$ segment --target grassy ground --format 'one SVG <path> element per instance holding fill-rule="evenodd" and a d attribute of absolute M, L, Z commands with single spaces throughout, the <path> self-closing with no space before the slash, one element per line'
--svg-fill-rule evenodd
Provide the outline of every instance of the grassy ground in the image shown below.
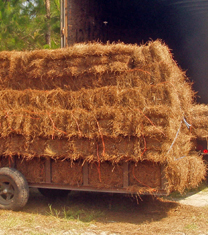
<path fill-rule="evenodd" d="M 33 190 L 28 203 L 22 211 L 17 212 L 0 210 L 0 234 L 32 234 L 36 235 L 43 234 L 82 234 L 90 235 L 99 234 L 103 235 L 118 234 L 191 234 L 208 234 L 208 207 L 199 208 L 188 206 L 180 205 L 167 199 L 157 198 L 149 196 L 144 197 L 139 202 L 131 197 L 120 195 L 116 195 L 93 193 L 83 193 L 73 192 L 65 199 L 50 200 L 44 197 L 37 192 Z"/>

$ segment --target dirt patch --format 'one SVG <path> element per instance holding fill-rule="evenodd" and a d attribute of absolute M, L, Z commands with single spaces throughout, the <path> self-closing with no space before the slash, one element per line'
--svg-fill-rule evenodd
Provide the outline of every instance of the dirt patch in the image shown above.
<path fill-rule="evenodd" d="M 208 188 L 206 188 L 198 192 L 191 192 L 187 193 L 185 196 L 180 196 L 176 197 L 172 196 L 169 196 L 168 199 L 184 205 L 188 205 L 196 207 L 208 207 Z"/>
<path fill-rule="evenodd" d="M 151 197 L 142 197 L 138 204 L 136 199 L 128 196 L 93 193 L 82 193 L 74 192 L 69 194 L 68 198 L 60 200 L 50 200 L 45 198 L 35 190 L 32 190 L 30 200 L 22 212 L 0 211 L 0 230 L 1 234 L 52 234 L 75 235 L 79 234 L 88 235 L 97 235 L 140 234 L 144 235 L 155 234 L 169 235 L 182 234 L 187 234 L 191 235 L 200 234 L 208 234 L 207 226 L 208 218 L 207 207 L 203 207 L 197 208 L 192 206 L 182 205 L 169 200 Z M 71 217 L 66 218 L 67 211 Z"/>

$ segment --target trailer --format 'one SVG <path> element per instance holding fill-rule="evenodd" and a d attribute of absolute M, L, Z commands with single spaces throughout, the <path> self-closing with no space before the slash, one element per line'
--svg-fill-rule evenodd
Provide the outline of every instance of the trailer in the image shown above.
<path fill-rule="evenodd" d="M 29 188 L 38 188 L 43 195 L 50 196 L 66 195 L 70 190 L 114 193 L 163 195 L 175 190 L 182 192 L 187 188 L 196 187 L 205 177 L 206 165 L 193 144 L 196 138 L 202 136 L 206 139 L 206 135 L 199 131 L 205 127 L 200 118 L 201 113 L 206 117 L 207 107 L 199 108 L 194 101 L 194 92 L 187 77 L 174 60 L 169 48 L 159 39 L 140 46 L 127 43 L 139 43 L 143 40 L 162 38 L 173 48 L 176 44 L 164 32 L 167 26 L 161 18 L 158 22 L 159 27 L 153 24 L 156 16 L 167 8 L 170 13 L 173 6 L 165 1 L 154 1 L 154 6 L 138 6 L 138 1 L 129 2 L 125 1 L 85 1 L 62 0 L 61 4 L 62 14 L 61 21 L 62 45 L 63 49 L 51 50 L 40 50 L 29 52 L 0 52 L 0 209 L 20 209 L 26 204 L 29 196 Z M 128 23 L 132 13 L 138 21 L 140 15 L 143 23 L 147 18 L 145 12 L 150 14 L 150 21 L 142 28 L 142 23 Z M 193 122 L 201 123 L 192 131 Z M 108 43 L 120 40 L 126 43 Z M 155 6 L 158 12 L 155 16 Z M 96 42 L 101 41 L 107 44 Z"/>
<path fill-rule="evenodd" d="M 145 194 L 164 195 L 166 194 L 165 187 L 165 179 L 163 173 L 163 166 L 149 162 L 144 162 L 135 167 L 134 163 L 129 162 L 129 163 L 124 162 L 114 166 L 109 162 L 102 163 L 100 166 L 100 176 L 96 164 L 90 164 L 79 161 L 73 162 L 73 166 L 70 161 L 66 161 L 59 160 L 55 161 L 48 158 L 36 158 L 28 161 L 15 157 L 11 158 L 13 159 L 6 159 L 1 158 L 1 165 L 0 174 L 1 186 L 0 205 L 1 209 L 20 209 L 26 204 L 29 196 L 29 188 L 38 188 L 42 194 L 48 197 L 53 197 L 66 195 L 70 190 L 81 191 L 132 194 L 138 193 Z M 129 174 L 133 170 L 135 174 Z M 141 182 L 141 177 L 144 182 Z M 102 173 L 104 169 L 105 174 Z"/>

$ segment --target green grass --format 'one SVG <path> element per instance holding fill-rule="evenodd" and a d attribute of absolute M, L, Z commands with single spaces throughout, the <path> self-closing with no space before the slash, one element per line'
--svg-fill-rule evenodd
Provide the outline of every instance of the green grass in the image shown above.
<path fill-rule="evenodd" d="M 60 234 L 60 231 L 67 231 L 71 230 L 80 231 L 80 234 L 86 228 L 90 225 L 81 221 L 71 221 L 61 216 L 62 211 L 55 210 L 51 205 L 48 212 L 44 215 L 33 213 L 18 212 L 10 211 L 0 211 L 0 232 L 6 232 L 2 234 L 9 235 L 17 235 L 21 234 L 34 235 L 53 235 Z"/>
<path fill-rule="evenodd" d="M 85 222 L 90 222 L 100 217 L 104 216 L 104 212 L 97 210 L 88 210 L 76 208 L 77 207 L 71 208 L 73 207 L 68 208 L 68 209 L 64 207 L 62 210 L 58 210 L 54 208 L 53 208 L 51 204 L 49 204 L 48 207 L 49 207 L 49 211 L 47 214 L 54 217 L 59 218 L 63 218 L 67 220 L 75 220 Z"/>
<path fill-rule="evenodd" d="M 83 209 L 79 210 L 81 209 L 75 210 L 77 209 L 70 209 L 66 210 L 64 207 L 64 218 L 67 219 L 78 220 L 84 222 L 90 222 L 98 218 L 99 217 L 104 216 L 104 213 L 100 211 L 87 211 Z"/>
<path fill-rule="evenodd" d="M 184 227 L 185 229 L 190 230 L 194 230 L 198 229 L 198 226 L 194 223 L 190 224 L 189 224 Z"/>

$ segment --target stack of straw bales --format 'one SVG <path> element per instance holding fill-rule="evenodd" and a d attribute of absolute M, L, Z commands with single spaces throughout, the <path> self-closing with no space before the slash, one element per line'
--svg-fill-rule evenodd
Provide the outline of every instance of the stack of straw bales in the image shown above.
<path fill-rule="evenodd" d="M 193 125 L 192 131 L 194 135 L 195 136 L 200 139 L 207 139 L 208 137 L 208 119 L 207 121 L 208 113 L 208 105 L 202 104 L 197 104 L 199 105 L 195 105 L 191 108 L 192 118 L 192 127 Z"/>
<path fill-rule="evenodd" d="M 192 149 L 191 140 L 193 136 L 187 123 L 193 118 L 193 100 L 194 94 L 186 77 L 174 61 L 168 48 L 158 40 L 141 46 L 134 45 L 116 44 L 103 45 L 98 43 L 86 44 L 78 44 L 68 48 L 55 50 L 40 50 L 28 52 L 0 52 L 0 115 L 1 141 L 0 154 L 5 156 L 22 155 L 27 158 L 46 156 L 56 159 L 69 159 L 73 160 L 82 159 L 89 162 L 100 161 L 109 161 L 116 163 L 123 161 L 132 161 L 136 162 L 146 160 L 166 165 L 166 175 L 168 179 L 170 190 L 175 189 L 182 192 L 184 188 L 196 186 L 203 178 L 205 174 L 205 167 L 201 158 Z"/>

